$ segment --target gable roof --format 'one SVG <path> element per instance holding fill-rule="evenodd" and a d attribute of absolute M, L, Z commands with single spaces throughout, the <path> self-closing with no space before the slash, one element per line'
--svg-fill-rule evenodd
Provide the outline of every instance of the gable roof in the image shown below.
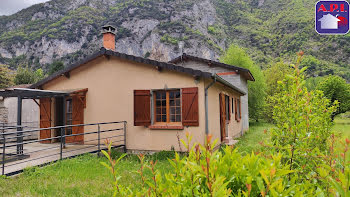
<path fill-rule="evenodd" d="M 239 67 L 215 61 L 202 58 L 194 56 L 189 55 L 185 53 L 182 54 L 182 55 L 168 62 L 171 63 L 172 63 L 176 64 L 180 62 L 190 60 L 199 62 L 203 62 L 204 63 L 209 65 L 207 66 L 216 66 L 232 70 L 238 73 L 241 73 L 246 79 L 251 81 L 255 81 L 255 80 L 253 76 L 249 70 L 244 68 Z"/>
<path fill-rule="evenodd" d="M 117 52 L 116 51 L 108 50 L 102 47 L 99 51 L 88 57 L 57 72 L 38 82 L 30 86 L 29 88 L 39 88 L 43 85 L 59 77 L 64 75 L 69 77 L 69 72 L 76 68 L 77 68 L 99 57 L 104 56 L 111 56 L 139 63 L 142 63 L 154 66 L 160 69 L 166 69 L 189 74 L 195 77 L 213 78 L 219 82 L 244 95 L 247 94 L 246 93 L 215 74 L 209 73 L 211 72 L 206 72 L 199 70 L 184 67 L 170 63 L 162 62 L 145 58 L 140 57 L 126 54 Z"/>

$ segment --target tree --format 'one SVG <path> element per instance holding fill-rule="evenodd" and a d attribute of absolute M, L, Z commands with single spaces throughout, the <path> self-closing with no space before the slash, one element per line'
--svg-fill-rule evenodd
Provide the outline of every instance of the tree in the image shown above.
<path fill-rule="evenodd" d="M 54 73 L 64 69 L 64 65 L 63 62 L 59 61 L 54 61 L 53 63 L 49 65 L 49 70 L 48 74 L 50 75 L 54 74 Z"/>
<path fill-rule="evenodd" d="M 329 150 L 328 141 L 331 136 L 331 115 L 336 109 L 338 102 L 331 103 L 327 98 L 325 98 L 322 92 L 318 90 L 309 92 L 305 86 L 305 82 L 303 73 L 307 67 L 299 69 L 302 53 L 300 53 L 296 65 L 293 65 L 295 70 L 293 75 L 286 75 L 285 79 L 279 82 L 278 93 L 273 97 L 275 105 L 273 112 L 273 117 L 275 121 L 275 127 L 271 129 L 271 139 L 273 150 L 283 153 L 284 159 L 290 166 L 290 170 L 295 170 L 295 173 L 302 175 L 306 178 L 310 178 L 310 175 L 314 173 L 317 166 L 323 162 L 322 158 L 320 154 L 327 154 Z"/>
<path fill-rule="evenodd" d="M 317 89 L 323 91 L 325 97 L 329 99 L 332 103 L 337 100 L 339 102 L 339 106 L 336 111 L 336 112 L 332 114 L 332 120 L 338 114 L 343 113 L 350 110 L 350 85 L 346 83 L 345 79 L 344 79 L 339 76 L 330 76 L 323 80 L 317 87 Z"/>
<path fill-rule="evenodd" d="M 311 77 L 306 79 L 306 84 L 305 84 L 307 89 L 309 90 L 307 91 L 312 91 L 317 89 L 318 84 L 320 84 L 324 79 L 324 77 Z"/>
<path fill-rule="evenodd" d="M 7 65 L 1 65 L 0 63 L 0 89 L 2 89 L 10 86 L 13 85 L 13 76 L 12 72 L 8 67 Z"/>
<path fill-rule="evenodd" d="M 34 71 L 30 68 L 27 65 L 24 69 L 23 67 L 19 66 L 16 72 L 16 74 L 14 80 L 15 84 L 19 85 L 20 84 L 32 84 L 37 82 L 44 78 L 43 72 L 42 69 L 37 69 L 39 70 Z"/>
<path fill-rule="evenodd" d="M 280 61 L 280 62 L 274 64 L 269 68 L 263 71 L 266 79 L 266 90 L 267 95 L 266 97 L 265 118 L 268 122 L 273 122 L 273 118 L 272 117 L 273 111 L 275 104 L 273 99 L 272 99 L 275 94 L 279 93 L 278 90 L 278 82 L 283 80 L 287 74 L 293 74 L 293 70 L 292 69 L 289 65 L 284 63 L 285 62 Z"/>
<path fill-rule="evenodd" d="M 249 56 L 244 49 L 236 45 L 231 45 L 222 58 L 220 58 L 220 61 L 227 64 L 233 65 L 244 68 L 249 69 L 256 81 L 248 81 L 248 96 L 249 114 L 251 118 L 257 121 L 263 117 L 263 113 L 264 109 L 266 93 L 266 86 L 265 79 L 260 67 L 255 64 Z"/>
<path fill-rule="evenodd" d="M 278 81 L 282 81 L 285 77 L 286 74 L 292 74 L 293 72 L 292 68 L 287 64 L 286 64 L 282 61 L 281 61 L 274 64 L 270 67 L 267 69 L 263 71 L 265 78 L 269 80 L 266 80 L 266 91 L 267 95 L 273 96 L 276 92 L 277 94 L 278 86 Z"/>
<path fill-rule="evenodd" d="M 303 57 L 302 62 L 300 62 L 300 66 L 301 68 L 305 67 L 309 68 L 306 71 L 308 75 L 314 76 L 317 76 L 317 74 L 315 75 L 315 72 L 310 73 L 310 72 L 307 71 L 314 71 L 318 68 L 322 67 L 322 64 L 320 60 L 319 60 L 315 57 L 311 55 L 307 55 Z"/>

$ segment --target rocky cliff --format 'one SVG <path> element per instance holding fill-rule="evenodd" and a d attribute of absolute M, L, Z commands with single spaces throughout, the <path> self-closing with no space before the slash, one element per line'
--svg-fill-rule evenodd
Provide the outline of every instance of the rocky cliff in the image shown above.
<path fill-rule="evenodd" d="M 182 40 L 185 44 L 185 52 L 211 59 L 215 59 L 226 48 L 225 40 L 208 33 L 207 27 L 221 22 L 212 3 L 208 0 L 202 1 L 133 1 L 104 0 L 66 0 L 62 1 L 53 1 L 33 6 L 14 15 L 0 18 L 0 23 L 5 28 L 0 31 L 0 54 L 4 63 L 10 59 L 23 58 L 34 61 L 30 62 L 42 65 L 62 58 L 67 63 L 77 60 L 95 51 L 102 46 L 100 30 L 101 26 L 108 23 L 118 28 L 117 41 L 117 51 L 144 57 L 152 55 L 157 50 L 162 52 L 164 60 L 169 60 L 180 54 L 178 42 Z"/>
<path fill-rule="evenodd" d="M 235 43 L 247 48 L 253 59 L 263 67 L 280 60 L 293 61 L 297 51 L 304 50 L 311 67 L 309 73 L 314 76 L 319 75 L 338 74 L 350 80 L 350 48 L 348 44 L 350 40 L 350 35 L 342 36 L 320 36 L 314 30 L 314 1 L 305 0 L 163 0 L 53 0 L 48 2 L 32 6 L 13 15 L 0 17 L 0 63 L 8 64 L 13 68 L 21 64 L 28 64 L 34 67 L 43 67 L 54 60 L 62 60 L 67 64 L 74 62 L 94 52 L 102 46 L 101 25 L 110 24 L 118 28 L 117 39 L 117 51 L 144 57 L 153 57 L 157 54 L 161 54 L 159 59 L 166 61 L 178 56 L 181 52 L 178 46 L 179 42 L 184 42 L 184 52 L 210 59 L 218 59 L 231 43 Z"/>

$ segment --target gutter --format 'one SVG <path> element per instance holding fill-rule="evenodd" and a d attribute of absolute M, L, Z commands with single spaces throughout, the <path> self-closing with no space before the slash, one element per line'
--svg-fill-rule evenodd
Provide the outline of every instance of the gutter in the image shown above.
<path fill-rule="evenodd" d="M 214 79 L 206 88 L 205 86 L 205 132 L 207 136 L 209 134 L 208 121 L 208 89 L 216 83 L 216 77 L 214 77 L 216 75 L 213 75 L 213 80 Z"/>

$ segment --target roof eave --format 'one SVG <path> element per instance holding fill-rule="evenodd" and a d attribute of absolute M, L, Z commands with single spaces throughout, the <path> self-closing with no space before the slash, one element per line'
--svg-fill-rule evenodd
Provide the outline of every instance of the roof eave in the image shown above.
<path fill-rule="evenodd" d="M 71 66 L 65 68 L 65 69 L 58 71 L 42 80 L 36 83 L 31 85 L 32 86 L 28 87 L 34 89 L 39 87 L 67 73 L 83 64 L 85 64 L 91 61 L 100 56 L 104 55 L 106 52 L 107 51 L 103 48 L 101 48 L 101 50 L 97 52 L 85 59 L 76 63 L 71 65 Z"/>
<path fill-rule="evenodd" d="M 217 79 L 215 80 L 227 86 L 241 94 L 242 96 L 248 94 L 242 90 L 241 90 L 224 79 L 218 75 L 216 74 L 215 73 L 212 77 L 213 79 Z"/>
<path fill-rule="evenodd" d="M 38 88 L 43 85 L 65 74 L 66 73 L 68 73 L 74 69 L 95 59 L 96 58 L 104 55 L 117 57 L 131 61 L 146 64 L 169 70 L 173 70 L 175 71 L 189 74 L 195 77 L 202 77 L 209 78 L 211 77 L 211 73 L 193 69 L 180 66 L 177 65 L 164 62 L 161 62 L 154 60 L 144 58 L 117 52 L 111 50 L 107 50 L 104 48 L 100 48 L 102 49 L 98 52 L 83 60 L 68 67 L 51 75 L 44 79 L 28 87 L 33 89 Z"/>
<path fill-rule="evenodd" d="M 248 80 L 252 81 L 256 81 L 255 80 L 253 76 L 249 69 L 238 67 L 233 65 L 225 64 L 220 62 L 209 60 L 202 58 L 189 55 L 185 53 L 182 54 L 182 55 L 178 57 L 173 59 L 174 60 L 169 61 L 169 63 L 173 63 L 175 64 L 179 62 L 184 61 L 187 59 L 189 59 L 195 61 L 200 61 L 208 63 L 212 63 L 218 66 L 233 70 L 241 72 L 243 72 L 243 76 Z"/>

